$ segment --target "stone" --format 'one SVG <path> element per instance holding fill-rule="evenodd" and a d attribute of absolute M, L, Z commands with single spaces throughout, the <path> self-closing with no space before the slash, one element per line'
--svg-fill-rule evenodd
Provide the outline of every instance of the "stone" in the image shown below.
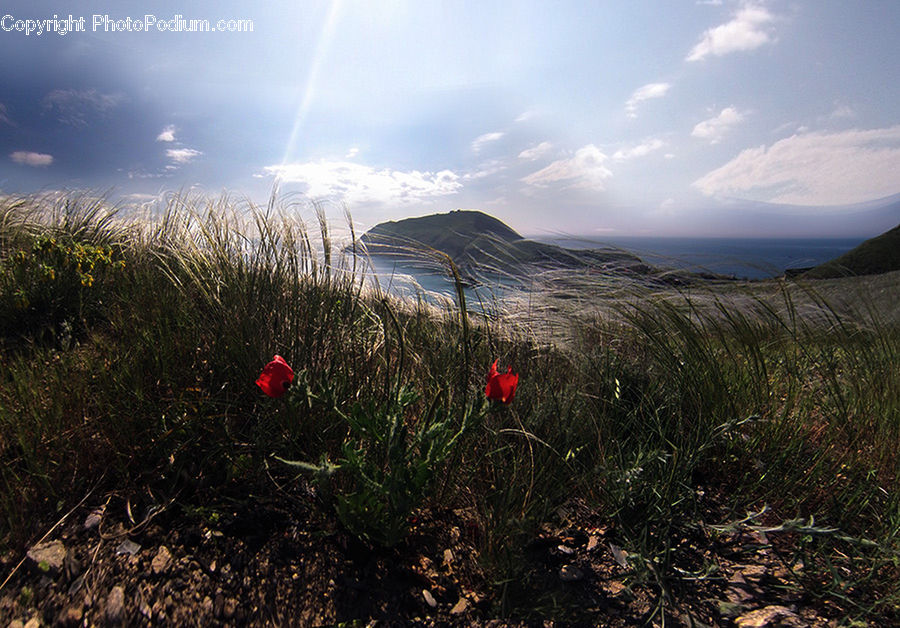
<path fill-rule="evenodd" d="M 452 608 L 450 612 L 451 614 L 456 615 L 464 613 L 468 607 L 468 602 L 466 598 L 461 597 L 458 601 Z"/>
<path fill-rule="evenodd" d="M 139 552 L 141 548 L 140 545 L 128 539 L 121 542 L 116 550 L 116 555 L 126 555 L 133 556 Z"/>
<path fill-rule="evenodd" d="M 106 600 L 105 611 L 105 615 L 107 620 L 112 623 L 118 623 L 122 621 L 124 614 L 124 590 L 122 586 L 117 585 L 112 588 Z"/>
<path fill-rule="evenodd" d="M 564 565 L 559 572 L 559 578 L 565 582 L 573 582 L 582 580 L 584 577 L 583 571 L 577 567 L 572 565 Z"/>
<path fill-rule="evenodd" d="M 741 616 L 734 620 L 736 625 L 740 628 L 766 628 L 771 626 L 801 627 L 807 625 L 794 612 L 783 606 L 777 605 L 773 605 L 752 611 Z"/>
<path fill-rule="evenodd" d="M 83 611 L 81 607 L 77 605 L 73 605 L 61 611 L 55 622 L 56 626 L 66 627 L 71 626 L 77 626 L 82 623 L 83 615 Z"/>
<path fill-rule="evenodd" d="M 92 511 L 86 518 L 83 525 L 85 530 L 89 530 L 98 527 L 102 520 L 102 513 L 99 511 Z"/>
<path fill-rule="evenodd" d="M 428 589 L 423 589 L 422 594 L 426 602 L 430 607 L 434 608 L 437 606 L 437 602 L 431 593 Z"/>
<path fill-rule="evenodd" d="M 160 546 L 151 563 L 151 568 L 154 574 L 159 574 L 164 573 L 168 569 L 172 559 L 171 554 L 166 546 Z"/>
<path fill-rule="evenodd" d="M 58 574 L 63 567 L 66 556 L 66 549 L 63 543 L 57 540 L 38 544 L 34 546 L 27 552 L 27 556 L 33 563 L 36 568 L 45 573 Z"/>

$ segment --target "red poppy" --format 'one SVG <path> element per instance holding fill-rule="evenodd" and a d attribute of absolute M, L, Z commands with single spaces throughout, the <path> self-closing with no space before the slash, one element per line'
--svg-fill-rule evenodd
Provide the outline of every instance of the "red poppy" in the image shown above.
<path fill-rule="evenodd" d="M 281 356 L 275 355 L 272 361 L 267 364 L 264 368 L 256 383 L 266 395 L 275 398 L 282 396 L 286 391 L 292 382 L 294 374 L 291 368 Z"/>
<path fill-rule="evenodd" d="M 518 374 L 512 374 L 512 367 L 509 367 L 507 373 L 499 373 L 497 369 L 497 360 L 495 360 L 491 367 L 488 377 L 485 393 L 488 399 L 499 401 L 503 403 L 508 403 L 513 400 L 518 381 Z"/>

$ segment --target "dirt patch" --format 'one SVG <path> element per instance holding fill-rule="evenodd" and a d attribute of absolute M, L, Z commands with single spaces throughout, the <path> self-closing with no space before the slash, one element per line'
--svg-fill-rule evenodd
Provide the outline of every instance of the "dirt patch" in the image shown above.
<path fill-rule="evenodd" d="M 172 506 L 148 519 L 132 522 L 135 506 L 115 495 L 77 510 L 43 542 L 65 552 L 59 567 L 26 558 L 0 593 L 0 623 L 38 621 L 40 625 L 78 626 L 103 625 L 285 625 L 301 626 L 358 625 L 623 626 L 660 625 L 664 614 L 667 625 L 716 626 L 824 626 L 841 612 L 804 595 L 795 574 L 783 567 L 766 539 L 737 533 L 710 538 L 702 534 L 681 540 L 673 554 L 679 579 L 667 584 L 665 593 L 646 576 L 650 567 L 618 545 L 614 534 L 596 514 L 573 502 L 512 555 L 520 556 L 516 580 L 494 581 L 482 568 L 478 523 L 464 511 L 419 512 L 407 541 L 392 549 L 371 548 L 347 534 L 312 495 L 299 492 L 288 499 L 261 499 L 201 513 Z M 5 556 L 1 565 L 4 575 L 15 568 L 25 553 Z"/>

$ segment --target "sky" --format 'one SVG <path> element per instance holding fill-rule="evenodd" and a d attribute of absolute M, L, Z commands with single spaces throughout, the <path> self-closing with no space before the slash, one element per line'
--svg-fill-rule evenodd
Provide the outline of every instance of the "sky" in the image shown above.
<path fill-rule="evenodd" d="M 264 203 L 275 187 L 284 198 L 325 201 L 327 207 L 346 206 L 359 226 L 461 208 L 486 210 L 522 233 L 606 235 L 843 235 L 851 227 L 874 236 L 884 225 L 862 219 L 860 211 L 900 192 L 900 3 L 895 0 L 758 0 L 501 1 L 357 0 L 270 1 L 256 5 L 231 1 L 3 2 L 0 14 L 0 193 L 88 189 L 127 203 L 146 203 L 174 191 L 237 196 Z"/>

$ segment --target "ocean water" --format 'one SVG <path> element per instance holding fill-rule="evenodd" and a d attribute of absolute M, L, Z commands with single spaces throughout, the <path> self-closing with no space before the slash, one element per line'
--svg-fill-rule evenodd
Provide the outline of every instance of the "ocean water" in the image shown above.
<path fill-rule="evenodd" d="M 860 244 L 864 238 L 772 239 L 728 238 L 675 238 L 634 236 L 599 239 L 570 237 L 562 238 L 532 238 L 545 242 L 572 249 L 613 247 L 631 252 L 647 263 L 662 268 L 677 268 L 698 272 L 709 272 L 742 279 L 763 279 L 781 276 L 788 270 L 815 266 L 840 256 Z M 374 267 L 374 274 L 383 289 L 400 296 L 437 295 L 454 299 L 455 289 L 452 280 L 444 269 L 431 265 L 386 257 L 376 257 L 371 260 Z M 502 297 L 506 287 L 500 280 L 494 284 L 466 288 L 466 297 L 470 304 Z"/>
<path fill-rule="evenodd" d="M 619 236 L 601 239 L 595 238 L 539 238 L 544 241 L 568 248 L 593 248 L 611 246 L 632 252 L 648 263 L 655 266 L 710 272 L 746 279 L 764 279 L 783 275 L 786 270 L 811 267 L 831 260 L 851 250 L 864 241 L 864 238 L 704 238 Z"/>

